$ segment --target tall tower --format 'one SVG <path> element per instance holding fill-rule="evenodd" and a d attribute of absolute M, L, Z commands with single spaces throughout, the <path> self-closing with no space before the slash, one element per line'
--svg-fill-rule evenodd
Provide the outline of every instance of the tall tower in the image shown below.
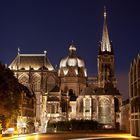
<path fill-rule="evenodd" d="M 112 82 L 115 87 L 116 87 L 116 80 L 114 70 L 114 53 L 113 49 L 112 44 L 110 41 L 108 32 L 107 23 L 107 17 L 106 8 L 104 8 L 104 22 L 103 26 L 102 41 L 100 43 L 99 48 L 99 52 L 97 60 L 98 66 L 98 81 L 99 87 L 104 87 L 106 83 L 111 82 Z"/>

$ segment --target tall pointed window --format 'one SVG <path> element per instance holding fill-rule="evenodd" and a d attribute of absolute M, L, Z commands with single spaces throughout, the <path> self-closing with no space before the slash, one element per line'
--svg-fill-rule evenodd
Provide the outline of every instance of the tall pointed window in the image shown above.
<path fill-rule="evenodd" d="M 111 104 L 109 100 L 110 99 L 105 98 L 101 98 L 99 101 L 99 122 L 104 124 L 109 123 L 111 123 Z"/>
<path fill-rule="evenodd" d="M 35 74 L 32 79 L 32 87 L 35 92 L 40 91 L 40 87 L 41 85 L 40 82 L 41 84 L 41 79 L 40 75 L 36 74 Z"/>
<path fill-rule="evenodd" d="M 28 75 L 24 74 L 19 77 L 19 82 L 25 86 L 29 87 L 27 86 L 29 85 L 28 82 L 29 84 L 29 79 Z"/>

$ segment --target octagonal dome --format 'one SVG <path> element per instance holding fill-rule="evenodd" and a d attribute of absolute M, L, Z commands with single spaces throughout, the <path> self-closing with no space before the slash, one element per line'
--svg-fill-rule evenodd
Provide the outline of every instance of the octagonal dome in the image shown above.
<path fill-rule="evenodd" d="M 69 48 L 69 55 L 61 60 L 60 63 L 60 68 L 72 66 L 70 67 L 85 67 L 85 63 L 83 59 L 82 59 L 76 55 L 76 48 L 72 43 Z"/>

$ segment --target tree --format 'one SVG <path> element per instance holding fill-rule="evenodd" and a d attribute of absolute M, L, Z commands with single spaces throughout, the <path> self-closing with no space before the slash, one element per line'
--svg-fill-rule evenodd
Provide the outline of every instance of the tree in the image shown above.
<path fill-rule="evenodd" d="M 19 100 L 21 92 L 23 85 L 19 83 L 17 79 L 14 75 L 14 74 L 9 68 L 5 67 L 6 66 L 0 63 L 0 99 L 2 99 L 0 103 L 0 115 L 4 115 L 4 117 L 8 119 L 14 117 L 16 117 L 17 114 L 19 109 Z"/>

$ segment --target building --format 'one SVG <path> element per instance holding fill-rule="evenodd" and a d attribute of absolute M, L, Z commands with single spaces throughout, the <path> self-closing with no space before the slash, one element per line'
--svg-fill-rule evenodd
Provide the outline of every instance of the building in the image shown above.
<path fill-rule="evenodd" d="M 35 132 L 35 128 L 34 124 L 36 116 L 36 102 L 35 93 L 34 95 L 33 91 L 29 90 L 26 86 L 22 86 L 22 89 L 19 101 L 19 112 L 17 118 L 17 127 L 18 133 L 31 133 Z"/>
<path fill-rule="evenodd" d="M 39 131 L 43 131 L 44 128 L 42 128 L 44 124 L 44 121 L 43 121 L 46 114 L 44 110 L 43 96 L 50 90 L 58 83 L 58 78 L 57 73 L 54 69 L 49 60 L 47 56 L 46 51 L 44 51 L 44 54 L 21 54 L 20 51 L 19 49 L 16 57 L 12 62 L 9 67 L 10 69 L 14 71 L 15 75 L 18 79 L 20 83 L 24 85 L 30 89 L 35 93 L 36 99 L 36 127 L 39 127 Z M 45 109 L 46 111 L 46 106 Z"/>
<path fill-rule="evenodd" d="M 15 59 L 12 62 L 9 67 L 14 71 L 15 75 L 19 80 L 24 85 L 31 88 L 34 92 L 36 96 L 37 103 L 36 104 L 36 121 L 38 125 L 35 127 L 39 127 L 41 132 L 45 132 L 47 125 L 48 121 L 64 121 L 74 119 L 84 119 L 95 120 L 99 122 L 105 128 L 116 128 L 120 122 L 120 108 L 122 100 L 121 95 L 117 89 L 116 84 L 115 72 L 114 63 L 114 53 L 111 41 L 110 43 L 107 25 L 107 21 L 106 9 L 104 12 L 104 21 L 103 28 L 102 41 L 100 42 L 98 58 L 97 57 L 98 73 L 97 77 L 88 77 L 87 70 L 84 59 L 78 56 L 76 51 L 76 47 L 73 42 L 69 47 L 69 52 L 68 56 L 64 57 L 60 62 L 58 71 L 54 69 L 49 60 L 45 50 L 44 54 L 22 54 L 19 52 Z"/>
<path fill-rule="evenodd" d="M 130 103 L 128 98 L 127 100 L 123 101 L 121 108 L 121 122 L 120 126 L 121 128 L 120 129 L 125 132 L 130 133 Z"/>
<path fill-rule="evenodd" d="M 129 89 L 130 105 L 131 106 L 130 109 L 131 113 L 130 122 L 131 127 L 130 127 L 131 129 L 130 130 L 131 134 L 135 136 L 139 136 L 140 138 L 140 54 L 138 54 L 137 58 L 133 60 L 133 61 L 130 66 L 129 77 Z"/>
<path fill-rule="evenodd" d="M 102 39 L 99 45 L 99 52 L 97 60 L 98 72 L 98 86 L 100 87 L 104 87 L 107 82 L 112 82 L 115 88 L 116 86 L 115 70 L 114 67 L 114 53 L 112 45 L 112 43 L 109 38 L 108 30 L 107 25 L 107 21 L 106 17 L 107 19 L 106 9 L 104 12 L 104 23 L 103 28 Z"/>

